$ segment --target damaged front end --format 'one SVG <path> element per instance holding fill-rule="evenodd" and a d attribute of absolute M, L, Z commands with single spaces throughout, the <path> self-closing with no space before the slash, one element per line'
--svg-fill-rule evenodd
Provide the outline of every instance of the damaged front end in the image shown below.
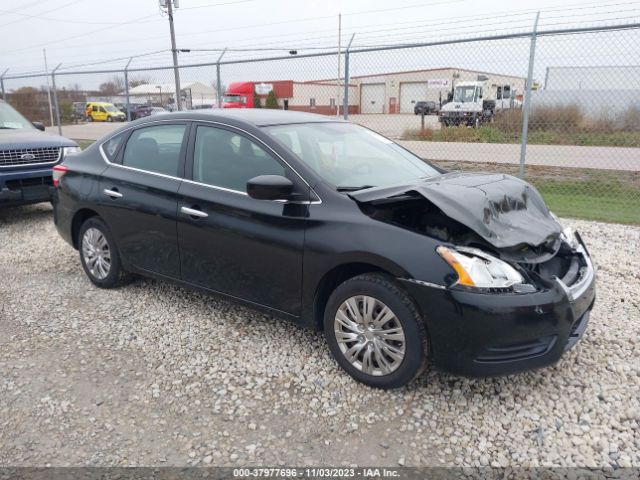
<path fill-rule="evenodd" d="M 433 363 L 451 372 L 473 376 L 498 375 L 546 366 L 556 362 L 564 352 L 575 345 L 585 330 L 595 298 L 594 270 L 587 250 L 579 235 L 563 228 L 547 207 L 535 188 L 523 181 L 506 175 L 450 173 L 412 185 L 369 189 L 351 193 L 361 211 L 373 219 L 428 236 L 438 241 L 436 254 L 452 268 L 440 282 L 409 278 L 399 279 L 421 310 L 431 339 L 431 359 Z"/>
<path fill-rule="evenodd" d="M 426 235 L 444 242 L 437 252 L 456 272 L 448 286 L 456 285 L 498 291 L 530 292 L 540 288 L 546 288 L 557 279 L 569 286 L 576 282 L 582 269 L 587 267 L 588 256 L 571 232 L 565 232 L 557 219 L 549 210 L 537 190 L 522 180 L 506 175 L 455 172 L 429 179 L 415 185 L 370 189 L 350 194 L 365 214 L 372 218 Z"/>

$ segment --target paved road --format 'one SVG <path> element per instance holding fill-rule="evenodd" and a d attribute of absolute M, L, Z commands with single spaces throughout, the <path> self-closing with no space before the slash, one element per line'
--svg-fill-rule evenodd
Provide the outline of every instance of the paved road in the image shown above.
<path fill-rule="evenodd" d="M 532 165 L 629 171 L 640 171 L 640 148 L 600 147 L 567 146 L 549 145 L 529 145 L 527 148 L 526 165 Z M 492 163 L 519 164 L 520 144 L 500 144 L 445 142 L 399 141 L 399 143 L 421 157 L 436 160 L 485 162 Z"/>
<path fill-rule="evenodd" d="M 628 171 L 640 172 L 640 148 L 596 147 L 542 145 L 528 145 L 526 164 L 531 165 Z M 519 164 L 520 144 L 493 144 L 449 142 L 400 141 L 399 143 L 423 158 L 452 161 L 465 161 L 515 164 Z M 410 123 L 419 122 L 419 118 L 412 115 L 354 115 L 352 120 L 393 138 L 397 136 L 399 130 Z M 120 125 L 107 123 L 93 123 L 89 124 L 72 125 L 63 127 L 63 135 L 75 139 L 96 140 Z M 426 117 L 433 124 L 435 117 Z"/>

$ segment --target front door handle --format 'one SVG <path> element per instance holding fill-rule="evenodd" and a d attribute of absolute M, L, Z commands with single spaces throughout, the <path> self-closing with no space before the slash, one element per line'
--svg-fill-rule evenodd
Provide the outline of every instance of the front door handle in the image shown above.
<path fill-rule="evenodd" d="M 201 210 L 193 208 L 189 208 L 184 206 L 181 207 L 181 212 L 189 216 L 199 218 L 204 218 L 209 217 L 207 213 Z"/>
<path fill-rule="evenodd" d="M 117 190 L 113 189 L 104 189 L 103 192 L 106 195 L 112 198 L 112 199 L 121 198 L 123 197 L 123 194 L 119 193 Z"/>

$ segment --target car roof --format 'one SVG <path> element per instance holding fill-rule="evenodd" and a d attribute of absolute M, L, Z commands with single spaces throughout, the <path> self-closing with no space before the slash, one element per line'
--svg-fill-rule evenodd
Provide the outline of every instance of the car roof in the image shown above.
<path fill-rule="evenodd" d="M 200 109 L 196 111 L 187 111 L 168 113 L 162 118 L 170 118 L 194 120 L 214 120 L 218 121 L 233 120 L 240 123 L 244 123 L 259 127 L 262 126 L 300 123 L 343 122 L 343 120 L 338 118 L 304 112 L 278 110 L 274 109 Z"/>

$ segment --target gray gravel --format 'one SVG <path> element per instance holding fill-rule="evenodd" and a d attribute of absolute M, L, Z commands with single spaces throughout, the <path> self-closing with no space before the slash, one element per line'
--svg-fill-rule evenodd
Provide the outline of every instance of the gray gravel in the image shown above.
<path fill-rule="evenodd" d="M 236 464 L 287 465 L 396 465 L 609 466 L 640 466 L 640 227 L 569 220 L 565 222 L 582 232 L 598 265 L 598 300 L 585 339 L 553 368 L 503 378 L 464 379 L 431 370 L 407 388 L 390 392 L 376 391 L 353 381 L 335 365 L 321 335 L 232 304 L 166 284 L 142 279 L 120 290 L 103 291 L 93 287 L 82 272 L 76 252 L 57 236 L 48 204 L 0 211 L 0 465 L 232 465 Z"/>

